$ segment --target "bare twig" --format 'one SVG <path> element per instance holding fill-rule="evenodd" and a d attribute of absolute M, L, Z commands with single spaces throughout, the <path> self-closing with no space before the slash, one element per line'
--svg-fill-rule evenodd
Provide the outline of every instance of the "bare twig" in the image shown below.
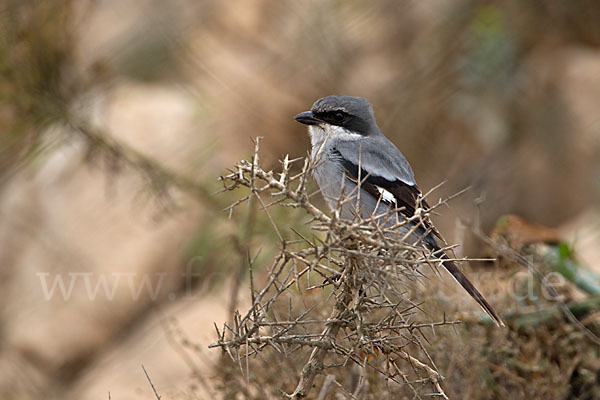
<path fill-rule="evenodd" d="M 142 368 L 146 376 L 146 377 L 150 384 L 157 400 L 161 400 L 161 396 L 158 393 L 151 379 L 144 366 L 142 364 Z"/>

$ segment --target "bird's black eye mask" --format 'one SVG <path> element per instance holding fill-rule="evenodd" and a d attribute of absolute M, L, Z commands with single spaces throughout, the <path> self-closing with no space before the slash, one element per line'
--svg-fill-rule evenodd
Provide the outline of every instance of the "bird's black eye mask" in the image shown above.
<path fill-rule="evenodd" d="M 353 132 L 366 136 L 369 134 L 369 126 L 367 122 L 361 118 L 357 116 L 349 114 L 347 112 L 340 110 L 331 110 L 333 111 L 313 112 L 314 116 L 327 123 L 345 128 Z"/>
<path fill-rule="evenodd" d="M 331 111 L 319 112 L 314 113 L 315 116 L 323 121 L 335 125 L 344 126 L 345 123 L 350 120 L 350 115 L 343 111 L 339 110 L 335 110 Z"/>

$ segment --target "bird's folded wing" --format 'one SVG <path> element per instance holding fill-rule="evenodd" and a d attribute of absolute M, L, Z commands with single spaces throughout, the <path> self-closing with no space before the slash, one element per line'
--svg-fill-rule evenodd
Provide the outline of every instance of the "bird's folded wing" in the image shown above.
<path fill-rule="evenodd" d="M 359 153 L 355 142 L 353 146 L 346 142 L 337 142 L 332 151 L 332 156 L 338 159 L 344 169 L 347 176 L 357 182 L 360 180 L 361 188 L 376 198 L 392 207 L 399 209 L 400 213 L 407 217 L 412 217 L 418 204 L 418 200 L 421 194 L 420 190 L 414 182 L 414 177 L 406 159 L 401 154 L 394 159 L 383 156 L 379 148 L 372 146 L 360 146 Z M 428 207 L 427 203 L 421 198 L 424 207 Z"/>

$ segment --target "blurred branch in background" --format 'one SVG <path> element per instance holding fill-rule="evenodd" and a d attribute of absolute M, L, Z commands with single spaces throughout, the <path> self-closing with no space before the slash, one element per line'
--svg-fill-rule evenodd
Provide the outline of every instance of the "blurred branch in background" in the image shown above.
<path fill-rule="evenodd" d="M 122 165 L 133 169 L 137 173 L 145 178 L 152 196 L 167 209 L 174 204 L 169 191 L 173 188 L 185 191 L 206 205 L 213 207 L 217 206 L 215 197 L 210 193 L 206 183 L 194 180 L 180 173 L 175 172 L 155 159 L 145 155 L 141 152 L 123 143 L 120 143 L 108 134 L 77 122 L 71 122 L 71 127 L 89 143 L 87 156 L 88 160 L 98 157 L 102 158 L 110 173 L 118 173 Z"/>
<path fill-rule="evenodd" d="M 3 4 L 0 16 L 0 70 L 3 78 L 0 82 L 0 96 L 2 103 L 0 118 L 0 127 L 3 133 L 0 138 L 0 182 L 4 182 L 15 169 L 39 155 L 52 144 L 43 135 L 45 128 L 55 122 L 63 120 L 71 106 L 71 102 L 82 90 L 81 76 L 75 69 L 73 59 L 75 40 L 69 23 L 73 12 L 72 1 L 24 2 L 17 0 L 8 0 Z"/>

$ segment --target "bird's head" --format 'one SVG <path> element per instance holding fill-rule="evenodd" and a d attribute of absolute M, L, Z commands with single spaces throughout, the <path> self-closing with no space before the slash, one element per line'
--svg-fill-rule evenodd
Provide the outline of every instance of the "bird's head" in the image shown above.
<path fill-rule="evenodd" d="M 355 138 L 365 137 L 378 134 L 380 131 L 376 123 L 373 110 L 369 102 L 365 99 L 357 97 L 341 96 L 327 96 L 316 101 L 313 105 L 310 111 L 303 112 L 295 116 L 294 119 L 299 122 L 309 126 L 309 130 L 314 141 L 316 135 L 327 135 L 331 138 L 336 136 L 342 138 L 350 139 Z"/>

